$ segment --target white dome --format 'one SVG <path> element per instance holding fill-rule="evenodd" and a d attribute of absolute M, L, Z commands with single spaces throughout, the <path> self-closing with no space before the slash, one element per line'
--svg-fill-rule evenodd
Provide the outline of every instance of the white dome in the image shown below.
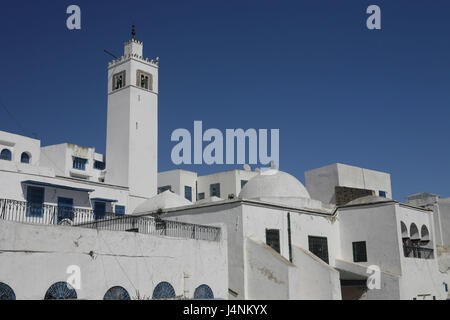
<path fill-rule="evenodd" d="M 188 205 L 192 205 L 192 203 L 186 199 L 168 190 L 161 193 L 147 200 L 141 204 L 134 210 L 133 214 L 139 214 L 153 212 L 159 209 L 166 209 L 184 206 Z"/>
<path fill-rule="evenodd" d="M 240 194 L 239 197 L 243 199 L 273 198 L 305 198 L 310 199 L 310 195 L 302 183 L 297 179 L 288 173 L 280 171 L 269 170 L 269 172 L 263 172 L 253 178 L 245 185 Z"/>

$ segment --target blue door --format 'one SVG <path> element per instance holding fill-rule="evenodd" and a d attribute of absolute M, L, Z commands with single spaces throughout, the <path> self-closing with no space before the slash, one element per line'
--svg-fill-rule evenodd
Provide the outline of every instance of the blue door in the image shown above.
<path fill-rule="evenodd" d="M 96 220 L 103 219 L 105 218 L 106 206 L 105 202 L 94 202 L 94 219 Z"/>
<path fill-rule="evenodd" d="M 58 210 L 57 223 L 59 224 L 62 220 L 67 219 L 73 221 L 74 216 L 73 205 L 73 199 L 69 198 L 58 197 Z"/>

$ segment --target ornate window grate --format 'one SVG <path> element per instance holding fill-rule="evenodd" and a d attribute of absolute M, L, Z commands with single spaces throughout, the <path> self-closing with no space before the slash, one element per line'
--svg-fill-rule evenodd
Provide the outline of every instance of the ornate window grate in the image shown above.
<path fill-rule="evenodd" d="M 3 283 L 0 282 L 0 300 L 16 300 L 16 297 L 14 292 L 7 284 Z"/>
<path fill-rule="evenodd" d="M 75 290 L 66 282 L 58 282 L 54 284 L 47 290 L 44 300 L 60 300 L 77 299 L 77 294 Z"/>
<path fill-rule="evenodd" d="M 173 287 L 170 283 L 166 282 L 160 282 L 155 288 L 153 292 L 152 299 L 172 299 L 176 297 L 175 291 Z"/>
<path fill-rule="evenodd" d="M 109 289 L 104 296 L 103 300 L 131 300 L 127 290 L 120 286 L 116 286 Z"/>
<path fill-rule="evenodd" d="M 212 290 L 208 285 L 204 284 L 196 288 L 195 292 L 194 293 L 194 299 L 214 299 L 214 295 Z"/>

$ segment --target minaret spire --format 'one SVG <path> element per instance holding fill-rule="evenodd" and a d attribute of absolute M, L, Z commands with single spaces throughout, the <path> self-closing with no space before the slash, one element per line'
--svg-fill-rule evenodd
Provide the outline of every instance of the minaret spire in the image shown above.
<path fill-rule="evenodd" d="M 132 32 L 131 30 L 132 39 L 136 39 L 135 36 L 136 36 L 135 25 L 132 25 Z"/>

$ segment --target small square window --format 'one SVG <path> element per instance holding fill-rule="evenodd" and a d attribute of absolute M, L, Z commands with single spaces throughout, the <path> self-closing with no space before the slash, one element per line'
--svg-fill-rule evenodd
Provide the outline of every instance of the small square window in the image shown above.
<path fill-rule="evenodd" d="M 119 205 L 115 205 L 115 214 L 118 215 L 125 215 L 125 206 Z"/>
<path fill-rule="evenodd" d="M 105 168 L 105 163 L 101 161 L 95 161 L 94 164 L 94 169 L 100 170 L 104 170 Z"/>
<path fill-rule="evenodd" d="M 210 187 L 210 195 L 211 197 L 215 196 L 220 198 L 220 183 L 215 183 L 217 184 L 211 184 Z"/>
<path fill-rule="evenodd" d="M 353 261 L 356 262 L 367 262 L 367 258 L 366 243 L 365 241 L 360 241 L 362 242 L 354 242 L 352 243 L 353 247 Z"/>
<path fill-rule="evenodd" d="M 198 196 L 198 200 L 202 200 L 205 199 L 205 193 L 203 192 L 204 193 L 199 193 Z"/>
<path fill-rule="evenodd" d="M 247 184 L 248 180 L 241 180 L 241 189 L 244 188 L 245 185 Z"/>
<path fill-rule="evenodd" d="M 386 191 L 381 191 L 380 189 L 379 194 L 379 196 L 382 197 L 386 198 L 387 194 Z"/>

